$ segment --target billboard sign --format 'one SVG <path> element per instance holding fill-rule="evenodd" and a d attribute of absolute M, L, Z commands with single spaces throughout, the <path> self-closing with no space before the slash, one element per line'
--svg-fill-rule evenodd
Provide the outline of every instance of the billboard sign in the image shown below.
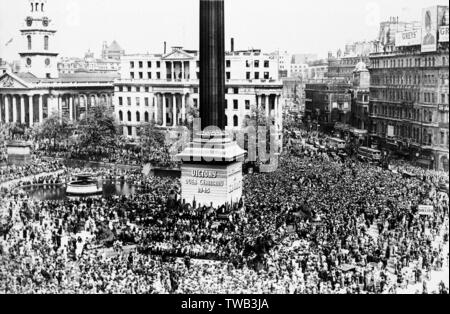
<path fill-rule="evenodd" d="M 438 14 L 438 6 L 427 8 L 423 10 L 422 19 L 422 52 L 435 52 L 437 49 L 437 31 L 438 31 L 437 27 L 438 23 L 437 24 Z"/>
<path fill-rule="evenodd" d="M 449 26 L 441 26 L 439 29 L 439 42 L 449 42 Z"/>
<path fill-rule="evenodd" d="M 410 46 L 419 45 L 421 44 L 421 31 L 420 29 L 416 29 L 414 30 L 407 31 L 403 32 L 400 32 L 396 34 L 396 47 Z"/>
<path fill-rule="evenodd" d="M 426 216 L 432 216 L 434 212 L 434 207 L 430 205 L 419 205 L 418 207 L 418 211 L 419 215 Z"/>

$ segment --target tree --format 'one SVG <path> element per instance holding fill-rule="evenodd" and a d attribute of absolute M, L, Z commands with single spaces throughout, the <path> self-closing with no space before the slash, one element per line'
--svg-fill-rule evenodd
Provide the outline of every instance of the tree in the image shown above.
<path fill-rule="evenodd" d="M 41 140 L 50 140 L 55 147 L 57 143 L 67 140 L 70 134 L 70 130 L 67 119 L 63 117 L 62 120 L 58 113 L 54 113 L 48 118 L 40 125 L 34 128 L 34 135 L 36 139 Z"/>
<path fill-rule="evenodd" d="M 160 130 L 156 128 L 156 124 L 153 121 L 149 123 L 144 123 L 139 126 L 137 130 L 137 134 L 141 141 L 143 151 L 144 150 L 158 149 L 162 148 L 165 144 L 165 134 Z"/>
<path fill-rule="evenodd" d="M 115 120 L 112 110 L 104 103 L 100 103 L 100 104 L 91 108 L 82 121 L 80 121 L 78 126 L 80 145 L 84 147 L 105 148 L 114 148 L 118 137 L 118 126 Z"/>
<path fill-rule="evenodd" d="M 151 163 L 152 165 L 163 166 L 170 166 L 171 158 L 168 145 L 166 145 L 166 134 L 161 130 L 156 127 L 156 125 L 153 121 L 149 123 L 144 123 L 139 126 L 137 132 L 140 139 L 143 158 L 143 163 Z"/>

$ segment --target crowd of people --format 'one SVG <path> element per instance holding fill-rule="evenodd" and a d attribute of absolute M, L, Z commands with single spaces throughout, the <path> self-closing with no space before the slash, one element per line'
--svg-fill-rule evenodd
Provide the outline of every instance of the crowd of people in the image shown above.
<path fill-rule="evenodd" d="M 115 147 L 111 148 L 97 147 L 83 147 L 79 145 L 64 143 L 59 144 L 45 143 L 46 142 L 39 143 L 36 153 L 38 156 L 88 161 L 126 165 L 139 166 L 143 164 L 150 163 L 156 167 L 174 168 L 180 165 L 173 159 L 169 153 L 169 147 L 165 146 L 161 147 L 154 147 L 144 153 L 140 145 L 133 142 L 121 141 L 116 143 Z"/>
<path fill-rule="evenodd" d="M 66 168 L 61 161 L 50 159 L 33 158 L 31 162 L 25 165 L 6 165 L 0 166 L 0 184 L 11 181 L 21 179 L 39 174 L 45 173 L 49 173 L 57 171 Z"/>
<path fill-rule="evenodd" d="M 292 293 L 304 294 L 383 293 L 401 293 L 412 289 L 419 293 L 448 293 L 448 282 L 433 286 L 427 283 L 434 272 L 442 273 L 449 268 L 448 251 L 449 242 L 448 195 L 438 189 L 442 174 L 408 167 L 403 171 L 416 172 L 417 176 L 408 176 L 349 158 L 334 158 L 330 153 L 311 150 L 305 145 L 300 156 L 288 152 L 281 156 L 278 170 L 272 173 L 247 175 L 244 180 L 244 195 L 241 202 L 216 208 L 186 204 L 179 197 L 180 181 L 172 178 L 141 177 L 139 170 L 124 172 L 114 169 L 97 170 L 103 178 L 124 177 L 148 186 L 144 193 L 85 200 L 37 201 L 24 194 L 7 194 L 1 206 L 10 223 L 3 227 L 0 244 L 0 292 L 9 293 Z M 422 213 L 418 205 L 432 205 L 433 212 Z M 73 172 L 89 172 L 88 168 Z"/>

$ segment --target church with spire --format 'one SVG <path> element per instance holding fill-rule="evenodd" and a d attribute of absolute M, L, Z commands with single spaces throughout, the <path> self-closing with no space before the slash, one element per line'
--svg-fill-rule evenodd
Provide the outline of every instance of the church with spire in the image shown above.
<path fill-rule="evenodd" d="M 99 73 L 94 72 L 62 73 L 58 71 L 58 62 L 59 52 L 55 49 L 57 38 L 57 29 L 53 22 L 52 17 L 48 14 L 49 8 L 57 0 L 21 0 L 23 4 L 23 23 L 21 29 L 17 31 L 22 41 L 21 49 L 17 52 L 20 57 L 20 71 L 13 71 L 7 68 L 0 72 L 0 125 L 17 125 L 32 127 L 43 122 L 47 118 L 55 114 L 72 122 L 82 119 L 88 113 L 90 108 L 102 103 L 113 109 L 114 80 L 120 77 L 117 72 Z"/>

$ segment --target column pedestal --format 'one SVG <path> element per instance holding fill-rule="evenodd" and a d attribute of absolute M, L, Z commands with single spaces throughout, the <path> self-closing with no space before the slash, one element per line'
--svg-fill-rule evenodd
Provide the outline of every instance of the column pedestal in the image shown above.
<path fill-rule="evenodd" d="M 197 134 L 193 142 L 181 153 L 177 155 L 177 159 L 183 162 L 182 167 L 181 181 L 182 193 L 182 200 L 191 205 L 195 202 L 197 206 L 212 206 L 216 208 L 228 204 L 237 203 L 241 200 L 243 188 L 242 181 L 242 165 L 245 153 L 229 136 L 222 132 L 218 133 L 211 133 L 204 132 Z"/>

